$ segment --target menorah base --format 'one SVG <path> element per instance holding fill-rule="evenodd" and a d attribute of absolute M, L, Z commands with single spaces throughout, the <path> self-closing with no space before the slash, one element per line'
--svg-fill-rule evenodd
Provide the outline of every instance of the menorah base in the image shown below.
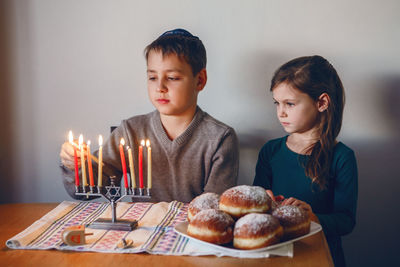
<path fill-rule="evenodd" d="M 98 219 L 87 226 L 89 228 L 96 229 L 115 230 L 126 231 L 130 231 L 134 230 L 137 226 L 138 224 L 136 220 L 132 221 L 126 220 L 117 220 L 113 223 L 111 219 L 102 218 Z"/>

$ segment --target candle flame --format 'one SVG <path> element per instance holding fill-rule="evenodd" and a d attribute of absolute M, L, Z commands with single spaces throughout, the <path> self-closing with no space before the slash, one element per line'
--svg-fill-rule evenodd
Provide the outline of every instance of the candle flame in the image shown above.
<path fill-rule="evenodd" d="M 125 141 L 124 138 L 121 138 L 120 143 L 123 147 L 125 145 Z"/>
<path fill-rule="evenodd" d="M 72 145 L 73 141 L 73 135 L 71 129 L 69 132 L 69 141 Z"/>
<path fill-rule="evenodd" d="M 102 146 L 103 142 L 103 140 L 102 135 L 99 135 L 99 139 L 98 143 L 99 141 L 99 146 Z"/>
<path fill-rule="evenodd" d="M 82 133 L 79 137 L 79 145 L 80 147 L 83 143 L 83 137 Z"/>
<path fill-rule="evenodd" d="M 141 145 L 144 146 L 145 144 L 145 140 L 141 140 Z"/>
<path fill-rule="evenodd" d="M 89 139 L 87 142 L 87 146 L 90 146 L 91 142 Z"/>
<path fill-rule="evenodd" d="M 150 140 L 148 138 L 146 141 L 146 147 L 150 147 Z"/>
<path fill-rule="evenodd" d="M 126 146 L 126 149 L 129 150 L 131 148 L 128 146 Z"/>

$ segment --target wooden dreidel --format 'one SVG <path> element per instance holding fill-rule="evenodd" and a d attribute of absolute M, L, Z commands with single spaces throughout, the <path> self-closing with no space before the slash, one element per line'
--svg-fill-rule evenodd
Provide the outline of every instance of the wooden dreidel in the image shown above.
<path fill-rule="evenodd" d="M 71 246 L 81 245 L 85 244 L 85 236 L 88 235 L 93 235 L 93 233 L 85 233 L 85 226 L 83 225 L 75 225 L 77 226 L 72 226 L 65 229 L 62 234 L 62 238 L 64 243 Z"/>

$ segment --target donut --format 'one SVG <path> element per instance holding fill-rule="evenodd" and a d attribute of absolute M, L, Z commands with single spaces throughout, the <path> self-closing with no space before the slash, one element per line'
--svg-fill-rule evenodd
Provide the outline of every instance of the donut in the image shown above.
<path fill-rule="evenodd" d="M 283 234 L 283 229 L 280 224 L 278 219 L 269 214 L 252 213 L 244 216 L 239 219 L 236 223 L 234 228 L 234 232 L 233 247 L 240 249 L 253 249 L 265 247 L 279 242 Z"/>
<path fill-rule="evenodd" d="M 241 185 L 239 186 L 233 187 L 227 190 L 221 195 L 219 203 L 219 209 L 226 212 L 234 218 L 237 219 L 247 214 L 252 213 L 265 213 L 270 209 L 272 200 L 271 199 L 266 192 L 262 187 L 256 186 Z"/>
<path fill-rule="evenodd" d="M 189 223 L 187 230 L 188 235 L 201 240 L 212 243 L 217 244 L 225 244 L 231 242 L 233 238 L 233 234 L 234 220 L 227 214 L 222 211 L 213 209 L 207 209 L 199 212 L 193 217 Z"/>
<path fill-rule="evenodd" d="M 218 209 L 219 203 L 219 195 L 214 193 L 203 193 L 195 198 L 191 201 L 188 207 L 188 212 L 187 217 L 188 215 L 188 221 L 192 221 L 191 220 L 196 214 L 202 210 L 211 209 Z"/>
<path fill-rule="evenodd" d="M 278 219 L 284 230 L 284 234 L 283 239 L 287 240 L 295 238 L 306 234 L 310 232 L 310 227 L 311 221 L 309 216 L 307 212 L 303 209 L 293 205 L 283 205 L 285 206 L 280 206 L 273 211 L 271 215 Z"/>

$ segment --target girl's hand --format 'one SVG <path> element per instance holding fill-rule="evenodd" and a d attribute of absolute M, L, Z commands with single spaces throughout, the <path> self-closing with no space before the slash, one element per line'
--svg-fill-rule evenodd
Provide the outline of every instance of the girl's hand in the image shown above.
<path fill-rule="evenodd" d="M 312 220 L 318 222 L 318 218 L 316 216 L 313 212 L 311 206 L 307 203 L 305 202 L 292 197 L 289 198 L 284 200 L 283 201 L 281 205 L 292 205 L 297 206 L 300 208 L 301 208 L 306 211 L 311 219 Z"/>
<path fill-rule="evenodd" d="M 273 201 L 275 201 L 275 197 L 272 191 L 268 189 L 267 191 L 266 189 L 266 192 Z"/>
<path fill-rule="evenodd" d="M 282 195 L 274 196 L 273 192 L 272 191 L 268 189 L 267 191 L 266 189 L 267 194 L 270 196 L 273 201 L 278 203 L 278 204 L 284 200 L 284 196 Z"/>

